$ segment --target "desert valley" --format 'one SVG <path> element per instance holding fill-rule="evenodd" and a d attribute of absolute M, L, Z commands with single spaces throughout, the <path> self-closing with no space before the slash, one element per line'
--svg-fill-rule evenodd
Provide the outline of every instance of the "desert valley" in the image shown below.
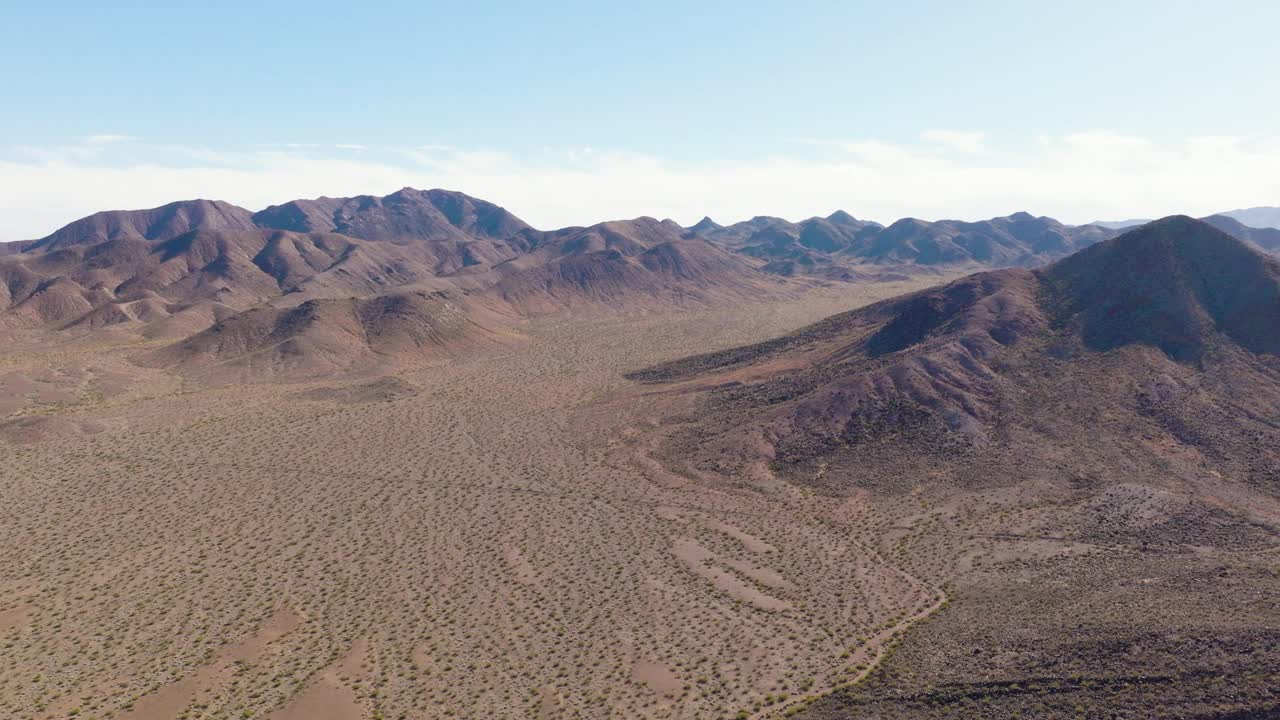
<path fill-rule="evenodd" d="M 405 189 L 392 195 L 294 201 L 255 212 L 213 200 L 93 214 L 39 240 L 0 244 L 0 717 L 11 718 L 354 720 L 432 718 L 571 718 L 1274 717 L 1280 709 L 1280 228 L 1250 227 L 1227 215 L 1169 218 L 1131 227 L 1071 226 L 1023 212 L 982 222 L 863 222 L 844 212 L 795 222 L 765 216 L 728 226 L 641 218 L 543 232 L 494 204 L 455 192 Z"/>

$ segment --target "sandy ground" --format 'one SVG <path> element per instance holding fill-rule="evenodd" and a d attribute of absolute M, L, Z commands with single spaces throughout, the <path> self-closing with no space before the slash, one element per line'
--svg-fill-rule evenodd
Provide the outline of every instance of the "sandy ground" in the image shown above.
<path fill-rule="evenodd" d="M 0 436 L 0 718 L 271 718 L 275 720 L 386 718 L 730 718 L 740 713 L 774 715 L 804 697 L 860 676 L 894 634 L 938 604 L 941 594 L 893 559 L 893 542 L 850 531 L 857 508 L 834 520 L 829 500 L 758 478 L 714 485 L 669 473 L 645 456 L 652 399 L 621 375 L 659 361 L 770 337 L 824 316 L 906 290 L 906 284 L 821 289 L 793 302 L 623 318 L 533 323 L 526 348 L 456 362 L 403 369 L 392 393 L 334 382 L 202 389 L 126 362 L 131 348 L 72 345 L 0 355 L 0 381 L 6 389 Z"/>

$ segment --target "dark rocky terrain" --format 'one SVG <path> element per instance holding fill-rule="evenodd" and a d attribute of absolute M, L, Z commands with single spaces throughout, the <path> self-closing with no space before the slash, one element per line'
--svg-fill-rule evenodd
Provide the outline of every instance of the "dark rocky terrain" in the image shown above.
<path fill-rule="evenodd" d="M 920 576 L 950 590 L 950 606 L 911 632 L 877 674 L 804 710 L 803 717 L 1273 717 L 1277 711 L 1280 515 L 1280 263 L 1203 221 L 1171 216 L 1098 244 L 1041 269 L 991 271 L 831 318 L 766 343 L 681 360 L 634 374 L 634 378 L 685 399 L 656 454 L 674 471 L 705 478 L 753 476 L 761 469 L 830 497 L 834 508 L 855 500 L 868 504 L 892 541 L 881 548 Z"/>
<path fill-rule="evenodd" d="M 889 445 L 932 446 L 961 462 L 1006 445 L 1017 423 L 1033 434 L 1046 434 L 1053 415 L 1024 420 L 1050 406 L 1052 383 L 1077 373 L 1099 388 L 1131 386 L 1131 398 L 1099 391 L 1096 403 L 1116 414 L 1151 416 L 1149 408 L 1134 403 L 1133 397 L 1170 398 L 1207 416 L 1210 405 L 1221 405 L 1221 414 L 1243 424 L 1238 433 L 1213 432 L 1224 440 L 1273 432 L 1265 421 L 1267 410 L 1280 406 L 1274 360 L 1280 348 L 1280 264 L 1205 223 L 1177 216 L 1153 223 L 1038 270 L 1011 269 L 976 274 L 935 289 L 837 316 L 774 341 L 685 360 L 636 374 L 639 380 L 681 381 L 691 378 L 736 378 L 734 386 L 712 393 L 714 411 L 701 431 L 715 442 L 751 444 L 742 437 L 765 438 L 770 461 L 781 470 L 802 474 L 816 462 L 854 462 Z M 1241 459 L 1253 454 L 1221 450 L 1219 455 Z M 1183 427 L 1196 420 L 1188 417 L 1167 421 Z M 750 431 L 737 422 L 750 416 Z"/>

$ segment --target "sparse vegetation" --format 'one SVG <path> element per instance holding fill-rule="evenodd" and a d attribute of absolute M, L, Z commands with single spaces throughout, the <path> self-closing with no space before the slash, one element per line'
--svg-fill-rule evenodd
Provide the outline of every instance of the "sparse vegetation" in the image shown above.
<path fill-rule="evenodd" d="M 930 591 L 825 520 L 822 497 L 748 493 L 670 476 L 643 460 L 651 435 L 642 421 L 651 403 L 619 374 L 706 347 L 760 339 L 904 286 L 886 285 L 818 290 L 801 301 L 572 323 L 534 322 L 528 346 L 449 362 L 403 367 L 394 378 L 203 388 L 128 362 L 133 345 L 56 350 L 55 372 L 35 377 L 31 369 L 50 365 L 50 350 L 15 345 L 0 358 L 10 377 L 31 377 L 39 408 L 68 423 L 98 423 L 101 429 L 0 445 L 0 569 L 0 715 L 22 720 L 83 717 L 127 719 L 300 718 L 316 702 L 363 717 L 527 718 L 531 706 L 547 717 L 725 717 L 754 704 L 780 712 L 808 686 L 827 687 L 827 673 L 874 656 L 877 631 L 930 602 Z M 705 554 L 692 566 L 676 553 L 683 541 Z M 771 609 L 752 601 L 768 597 L 786 605 Z M 103 398 L 74 388 L 104 386 Z M 842 659 L 857 637 L 871 640 Z"/>

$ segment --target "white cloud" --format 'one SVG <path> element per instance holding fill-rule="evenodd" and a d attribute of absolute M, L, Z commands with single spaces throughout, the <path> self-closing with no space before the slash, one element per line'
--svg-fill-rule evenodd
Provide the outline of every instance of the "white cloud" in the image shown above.
<path fill-rule="evenodd" d="M 387 193 L 404 186 L 451 188 L 497 202 L 540 228 L 587 224 L 607 219 L 648 215 L 693 223 L 705 214 L 726 223 L 763 213 L 799 219 L 844 208 L 859 217 L 888 221 L 901 217 L 978 219 L 1022 210 L 1054 216 L 1068 222 L 1185 213 L 1200 215 L 1236 207 L 1280 204 L 1280 137 L 1197 137 L 1171 143 L 1101 131 L 1040 138 L 1025 151 L 1011 152 L 975 133 L 964 139 L 931 131 L 921 142 L 907 144 L 876 141 L 811 141 L 802 152 L 692 165 L 640 153 L 569 148 L 520 157 L 498 150 L 445 147 L 369 148 L 359 154 L 309 146 L 238 152 L 128 144 L 129 154 L 118 159 L 107 150 L 87 155 L 81 147 L 28 151 L 0 161 L 0 241 L 40 237 L 71 220 L 98 210 L 156 206 L 179 198 L 219 198 L 253 209 L 293 198 Z"/>
<path fill-rule="evenodd" d="M 922 131 L 921 136 L 925 141 L 953 151 L 974 154 L 980 154 L 987 151 L 984 133 L 937 129 Z"/>
<path fill-rule="evenodd" d="M 86 143 L 92 145 L 99 145 L 124 142 L 136 139 L 131 136 L 120 134 L 95 134 L 84 138 Z"/>
<path fill-rule="evenodd" d="M 369 148 L 365 145 L 361 144 L 341 143 L 333 145 L 337 149 L 359 151 L 363 151 Z"/>

